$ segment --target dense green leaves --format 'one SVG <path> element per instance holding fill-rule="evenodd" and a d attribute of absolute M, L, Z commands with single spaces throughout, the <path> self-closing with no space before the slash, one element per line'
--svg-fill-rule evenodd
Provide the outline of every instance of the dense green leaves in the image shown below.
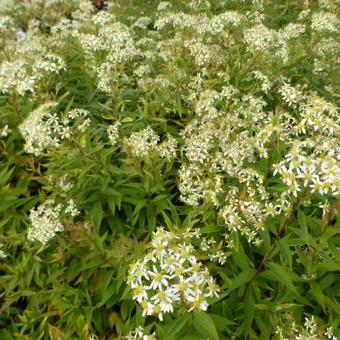
<path fill-rule="evenodd" d="M 194 319 L 193 324 L 195 328 L 199 333 L 202 337 L 207 338 L 212 340 L 216 340 L 220 339 L 214 323 L 211 317 L 206 313 L 200 311 L 196 311 L 194 314 Z"/>
<path fill-rule="evenodd" d="M 325 338 L 330 326 L 340 338 L 340 314 L 339 293 L 340 201 L 338 185 L 339 115 L 338 23 L 339 7 L 337 1 L 192 1 L 176 0 L 167 2 L 131 0 L 119 1 L 59 0 L 0 1 L 0 339 L 105 339 L 140 338 L 139 331 L 166 340 L 278 339 L 283 328 L 283 338 L 312 335 L 305 322 L 314 322 L 318 338 Z M 130 267 L 149 251 L 151 238 L 160 226 L 177 236 L 176 254 L 189 257 L 182 247 L 185 243 L 219 288 L 217 298 L 213 293 L 205 295 L 207 310 L 192 309 L 194 286 L 185 293 L 162 283 L 177 299 L 173 312 L 158 316 L 136 299 L 137 291 L 126 283 Z M 46 231 L 57 219 L 63 227 L 44 244 L 28 236 L 41 207 L 49 200 L 54 204 L 39 221 L 41 229 Z M 55 102 L 55 108 L 44 111 L 44 104 Z M 157 248 L 161 255 L 169 243 L 165 242 Z M 146 272 L 138 288 L 152 275 Z M 44 150 L 33 153 L 28 146 Z M 192 266 L 194 281 L 200 281 Z M 22 124 L 31 123 L 23 133 Z"/>

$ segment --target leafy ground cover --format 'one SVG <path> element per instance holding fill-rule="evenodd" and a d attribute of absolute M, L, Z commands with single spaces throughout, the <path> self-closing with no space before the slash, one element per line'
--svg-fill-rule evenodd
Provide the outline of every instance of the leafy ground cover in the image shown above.
<path fill-rule="evenodd" d="M 340 335 L 339 273 L 340 149 L 339 106 L 340 0 L 299 1 L 295 0 L 174 0 L 169 2 L 129 0 L 111 1 L 69 0 L 1 0 L 0 10 L 0 339 L 144 339 L 337 339 Z"/>

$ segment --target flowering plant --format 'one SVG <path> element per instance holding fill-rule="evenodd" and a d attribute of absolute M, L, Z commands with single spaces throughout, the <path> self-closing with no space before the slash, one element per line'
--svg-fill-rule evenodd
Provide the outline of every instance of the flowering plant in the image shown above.
<path fill-rule="evenodd" d="M 0 294 L 1 300 L 0 339 L 257 339 L 335 339 L 340 336 L 338 291 L 339 283 L 340 140 L 339 89 L 339 0 L 296 1 L 292 0 L 93 1 L 89 0 L 0 0 Z"/>

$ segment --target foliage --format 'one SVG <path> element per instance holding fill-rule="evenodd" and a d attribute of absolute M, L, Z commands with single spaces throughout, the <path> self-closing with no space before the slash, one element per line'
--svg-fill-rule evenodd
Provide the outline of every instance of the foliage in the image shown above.
<path fill-rule="evenodd" d="M 122 1 L 15 0 L 0 2 L 0 293 L 1 300 L 0 339 L 323 339 L 340 337 L 339 271 L 340 151 L 339 103 L 340 0 L 297 1 L 257 0 L 176 0 L 169 2 L 130 0 Z"/>

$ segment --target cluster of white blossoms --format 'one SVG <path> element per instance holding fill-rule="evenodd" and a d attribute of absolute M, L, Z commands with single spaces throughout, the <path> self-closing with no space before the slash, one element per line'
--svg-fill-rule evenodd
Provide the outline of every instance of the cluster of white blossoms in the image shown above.
<path fill-rule="evenodd" d="M 303 95 L 300 86 L 291 86 L 288 82 L 284 82 L 282 86 L 280 87 L 279 92 L 280 93 L 282 97 L 284 102 L 290 107 L 296 107 L 301 100 L 303 99 Z"/>
<path fill-rule="evenodd" d="M 244 34 L 244 39 L 247 46 L 250 51 L 256 54 L 261 53 L 259 52 L 274 51 L 273 56 L 277 57 L 285 63 L 289 60 L 289 52 L 290 54 L 289 42 L 297 38 L 305 32 L 305 25 L 301 24 L 297 24 L 291 23 L 282 29 L 278 31 L 271 29 L 267 27 L 261 22 L 250 28 L 245 29 Z"/>
<path fill-rule="evenodd" d="M 67 204 L 64 211 L 67 215 L 68 214 L 73 217 L 77 216 L 81 213 L 80 212 L 77 207 L 73 199 L 70 199 Z"/>
<path fill-rule="evenodd" d="M 51 175 L 47 178 L 50 185 L 54 187 L 56 187 L 61 191 L 61 195 L 62 197 L 66 197 L 66 195 L 72 188 L 73 187 L 73 183 L 69 175 L 66 174 L 66 175 L 59 176 L 55 176 Z"/>
<path fill-rule="evenodd" d="M 59 148 L 63 140 L 69 139 L 78 132 L 84 132 L 90 124 L 89 111 L 82 109 L 74 109 L 62 115 L 58 113 L 57 109 L 58 103 L 54 102 L 49 102 L 44 104 L 43 104 L 29 114 L 29 115 L 19 127 L 19 129 L 26 142 L 24 148 L 27 153 L 32 153 L 38 156 L 44 153 L 46 150 Z"/>
<path fill-rule="evenodd" d="M 275 31 L 271 30 L 261 23 L 253 27 L 246 30 L 245 31 L 245 41 L 249 47 L 251 51 L 257 52 L 270 49 L 273 45 L 275 41 Z"/>
<path fill-rule="evenodd" d="M 291 86 L 288 80 L 284 80 L 283 85 L 279 85 L 278 90 L 288 111 L 282 108 L 277 109 L 273 112 L 265 112 L 266 103 L 261 97 L 249 96 L 240 97 L 238 92 L 226 86 L 222 91 L 210 90 L 201 91 L 196 101 L 196 117 L 187 125 L 182 134 L 184 141 L 182 150 L 188 162 L 183 162 L 179 174 L 179 188 L 182 200 L 189 205 L 212 204 L 223 219 L 229 232 L 237 231 L 253 244 L 260 245 L 259 231 L 263 229 L 268 217 L 278 215 L 288 210 L 292 198 L 307 190 L 325 195 L 338 196 L 340 185 L 339 169 L 340 139 L 340 121 L 337 107 L 314 93 L 304 92 L 304 86 Z M 270 166 L 267 170 L 267 174 L 279 174 L 287 188 L 280 193 L 271 191 L 265 183 L 266 177 L 252 166 L 262 158 L 269 159 L 273 147 L 276 143 L 284 143 L 287 147 L 279 162 Z M 257 72 L 253 75 L 266 83 L 268 78 Z"/>
<path fill-rule="evenodd" d="M 167 134 L 165 140 L 159 143 L 160 139 L 159 135 L 149 126 L 148 127 L 138 132 L 134 132 L 128 137 L 122 139 L 122 145 L 124 150 L 129 154 L 135 157 L 140 158 L 144 158 L 148 156 L 153 152 L 157 153 L 161 158 L 165 158 L 169 161 L 176 157 L 177 149 L 177 143 L 176 139 L 169 134 Z"/>
<path fill-rule="evenodd" d="M 23 95 L 27 92 L 33 92 L 35 85 L 35 77 L 27 74 L 26 69 L 26 63 L 22 60 L 18 60 L 14 61 L 10 61 L 4 62 L 0 65 L 0 92 L 5 93 L 17 92 L 19 95 Z"/>
<path fill-rule="evenodd" d="M 319 13 L 315 13 L 312 15 L 312 19 L 311 28 L 316 31 L 321 32 L 326 31 L 334 33 L 339 33 L 340 31 L 340 21 L 336 15 L 336 14 L 328 12 L 317 12 Z"/>
<path fill-rule="evenodd" d="M 196 112 L 200 115 L 188 125 L 183 132 L 184 142 L 183 151 L 189 163 L 183 163 L 179 173 L 181 198 L 187 205 L 196 205 L 207 203 L 213 204 L 225 222 L 229 231 L 240 231 L 249 241 L 259 244 L 257 236 L 258 231 L 263 229 L 266 217 L 278 213 L 280 209 L 271 206 L 271 198 L 265 187 L 263 175 L 249 166 L 258 159 L 259 139 L 257 135 L 266 124 L 268 117 L 263 110 L 264 102 L 259 98 L 251 96 L 245 96 L 239 99 L 237 92 L 230 88 L 225 88 L 220 93 L 216 91 L 204 91 L 197 102 Z M 232 107 L 233 111 L 229 112 L 228 106 Z"/>
<path fill-rule="evenodd" d="M 156 315 L 162 322 L 164 313 L 174 312 L 176 309 L 195 310 L 201 310 L 205 311 L 208 307 L 207 297 L 218 296 L 219 287 L 211 276 L 207 268 L 203 266 L 194 255 L 194 249 L 192 245 L 182 241 L 175 233 L 166 231 L 161 227 L 154 233 L 150 246 L 150 251 L 141 259 L 132 264 L 129 270 L 127 281 L 132 290 L 133 299 L 139 303 L 143 311 L 143 315 Z"/>
<path fill-rule="evenodd" d="M 224 265 L 227 259 L 227 255 L 225 251 L 225 240 L 218 239 L 218 240 L 212 237 L 208 238 L 204 236 L 201 232 L 199 228 L 194 228 L 196 229 L 186 231 L 183 235 L 185 239 L 187 238 L 199 245 L 197 246 L 204 255 L 208 257 L 212 262 L 217 263 L 222 266 Z M 230 250 L 233 246 L 233 242 L 229 240 L 228 246 Z"/>
<path fill-rule="evenodd" d="M 159 141 L 159 136 L 152 128 L 148 126 L 148 127 L 138 132 L 134 132 L 127 138 L 123 142 L 124 145 L 127 152 L 136 157 L 144 157 L 148 156 L 151 152 L 155 150 Z"/>
<path fill-rule="evenodd" d="M 71 30 L 68 26 L 59 28 L 58 35 L 69 35 L 76 39 L 83 51 L 86 61 L 86 65 L 89 69 L 98 79 L 98 88 L 104 92 L 111 93 L 120 75 L 124 75 L 124 64 L 139 55 L 139 52 L 135 45 L 134 40 L 129 28 L 116 20 L 115 16 L 105 11 L 100 11 L 92 16 L 87 20 L 79 24 L 76 20 L 71 23 Z"/>
<path fill-rule="evenodd" d="M 111 144 L 114 146 L 115 146 L 119 138 L 119 126 L 122 124 L 118 121 L 113 124 L 109 125 L 107 129 L 107 134 Z"/>
<path fill-rule="evenodd" d="M 323 195 L 331 194 L 335 196 L 340 194 L 340 177 L 339 179 L 340 168 L 339 164 L 340 159 L 335 158 L 327 154 L 328 147 L 333 147 L 331 144 L 319 145 L 314 141 L 303 141 L 293 143 L 291 150 L 280 163 L 274 164 L 274 174 L 280 174 L 283 182 L 288 187 L 287 191 L 295 196 L 304 188 L 309 188 L 312 192 L 316 191 Z M 339 144 L 337 148 L 339 151 Z"/>
<path fill-rule="evenodd" d="M 158 153 L 161 158 L 164 158 L 170 161 L 176 158 L 177 154 L 177 146 L 178 142 L 177 141 L 171 134 L 167 133 L 166 137 L 163 141 L 163 142 L 158 145 Z"/>
<path fill-rule="evenodd" d="M 313 93 L 304 96 L 300 90 L 299 100 L 294 103 L 298 104 L 300 115 L 297 119 L 293 120 L 289 137 L 290 141 L 290 149 L 279 163 L 273 165 L 274 169 L 274 174 L 280 174 L 283 182 L 288 186 L 288 192 L 296 196 L 303 188 L 318 192 L 323 195 L 331 194 L 335 196 L 340 193 L 340 155 L 340 124 L 339 111 L 337 107 L 331 103 Z"/>
<path fill-rule="evenodd" d="M 54 74 L 59 74 L 62 70 L 66 70 L 66 65 L 63 58 L 53 53 L 49 53 L 44 47 L 40 46 L 40 39 L 37 42 L 33 42 L 31 46 L 26 47 L 27 43 L 26 41 L 20 42 L 22 41 L 17 42 L 18 46 L 15 52 L 17 56 L 14 60 L 4 61 L 0 66 L 0 92 L 5 93 L 17 93 L 22 96 L 28 93 L 34 93 L 41 81 Z M 24 37 L 27 41 L 32 35 L 28 35 Z"/>
<path fill-rule="evenodd" d="M 257 71 L 253 71 L 253 75 L 255 79 L 260 81 L 261 85 L 261 90 L 265 93 L 266 93 L 271 89 L 272 85 L 267 76 L 262 73 L 263 72 Z"/>
<path fill-rule="evenodd" d="M 54 200 L 51 199 L 46 201 L 42 204 L 36 208 L 31 208 L 29 217 L 31 222 L 31 226 L 28 231 L 27 239 L 31 241 L 37 240 L 43 244 L 45 244 L 56 235 L 56 233 L 60 232 L 64 230 L 64 226 L 61 220 L 62 213 L 73 217 L 79 215 L 79 211 L 76 206 L 73 200 L 71 199 L 66 206 L 60 203 L 56 204 Z"/>
<path fill-rule="evenodd" d="M 201 67 L 206 66 L 212 63 L 220 64 L 222 61 L 219 56 L 221 55 L 219 46 L 211 44 L 207 44 L 197 39 L 191 39 L 184 42 L 184 46 L 188 49 L 190 54 L 194 59 L 196 65 Z"/>
<path fill-rule="evenodd" d="M 50 239 L 54 237 L 56 233 L 64 230 L 64 225 L 61 223 L 60 218 L 63 206 L 60 204 L 55 205 L 55 202 L 53 200 L 49 200 L 36 208 L 30 209 L 30 220 L 32 225 L 28 232 L 27 238 L 31 241 L 37 240 L 44 244 L 46 244 Z"/>
<path fill-rule="evenodd" d="M 328 339 L 333 340 L 337 340 L 337 336 L 334 336 L 332 327 L 323 328 L 318 325 L 313 315 L 310 318 L 306 317 L 303 325 L 297 324 L 293 316 L 289 314 L 284 314 L 279 323 L 276 327 L 274 339 L 283 340 L 323 340 Z"/>

